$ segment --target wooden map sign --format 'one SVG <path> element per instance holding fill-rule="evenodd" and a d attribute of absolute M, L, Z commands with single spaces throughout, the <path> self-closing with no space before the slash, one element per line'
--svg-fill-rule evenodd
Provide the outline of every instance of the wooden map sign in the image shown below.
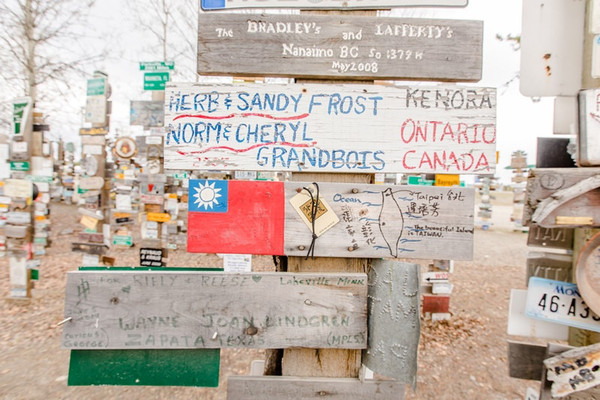
<path fill-rule="evenodd" d="M 474 192 L 472 188 L 456 188 L 379 185 L 344 183 L 318 183 L 319 205 L 315 225 L 314 255 L 318 257 L 373 258 L 411 258 L 467 260 L 472 259 Z M 306 182 L 279 182 L 190 180 L 190 193 L 188 205 L 188 251 L 206 253 L 266 254 L 296 256 L 307 256 L 313 240 L 311 218 L 311 200 L 308 189 L 316 196 L 316 186 Z"/>
<path fill-rule="evenodd" d="M 595 189 L 600 188 L 600 168 L 550 168 L 531 170 L 528 178 L 523 217 L 523 225 L 534 223 L 546 227 L 555 227 L 600 226 L 600 191 Z"/>
<path fill-rule="evenodd" d="M 408 6 L 413 7 L 442 6 L 463 7 L 467 6 L 468 0 L 376 0 L 348 0 L 344 1 L 340 0 L 201 0 L 201 6 L 204 11 L 214 10 L 244 8 L 290 8 L 313 9 L 373 9 Z"/>
<path fill-rule="evenodd" d="M 367 278 L 365 274 L 338 274 L 238 273 L 143 271 L 76 271 L 67 273 L 65 308 L 65 318 L 72 317 L 71 321 L 63 326 L 62 346 L 71 349 L 150 349 L 217 348 L 285 348 L 294 347 L 364 349 L 367 345 L 367 318 L 366 314 Z"/>
<path fill-rule="evenodd" d="M 569 281 L 572 276 L 572 267 L 573 259 L 571 255 L 542 252 L 529 252 L 527 256 L 527 262 L 526 285 L 529 281 L 529 278 L 533 276 L 559 281 Z"/>
<path fill-rule="evenodd" d="M 168 85 L 165 95 L 165 168 L 179 170 L 216 169 L 223 170 L 344 172 L 363 173 L 419 173 L 494 174 L 496 158 L 496 90 L 491 88 L 473 88 L 454 86 L 420 87 L 403 87 L 352 85 L 263 85 L 257 84 L 207 85 L 185 83 Z"/>
<path fill-rule="evenodd" d="M 477 81 L 481 80 L 483 25 L 481 21 L 377 17 L 371 16 L 240 14 L 205 14 L 199 13 L 198 73 L 203 75 L 270 76 L 346 79 L 404 79 L 447 81 Z"/>

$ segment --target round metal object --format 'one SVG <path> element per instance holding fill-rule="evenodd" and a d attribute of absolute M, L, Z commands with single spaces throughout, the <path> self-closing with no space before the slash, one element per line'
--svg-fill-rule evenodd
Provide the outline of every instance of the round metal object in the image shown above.
<path fill-rule="evenodd" d="M 576 279 L 578 288 L 581 295 L 587 306 L 596 314 L 600 316 L 600 232 L 591 238 L 585 245 L 580 253 L 576 266 Z"/>
<path fill-rule="evenodd" d="M 114 152 L 118 157 L 122 158 L 127 159 L 131 158 L 135 156 L 137 151 L 136 143 L 134 139 L 130 137 L 122 137 L 117 139 L 114 146 Z"/>

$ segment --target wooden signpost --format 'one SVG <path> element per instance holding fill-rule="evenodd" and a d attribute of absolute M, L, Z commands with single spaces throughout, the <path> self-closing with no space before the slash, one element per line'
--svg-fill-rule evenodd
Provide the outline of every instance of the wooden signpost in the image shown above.
<path fill-rule="evenodd" d="M 297 347 L 362 349 L 367 347 L 366 313 L 367 279 L 365 274 L 332 274 L 230 273 L 149 271 L 143 272 L 76 271 L 67 273 L 65 318 L 71 318 L 70 322 L 64 325 L 62 346 L 71 349 L 161 349 L 208 348 L 280 348 Z"/>
<path fill-rule="evenodd" d="M 455 86 L 423 87 L 397 87 L 354 85 L 268 85 L 248 84 L 211 86 L 196 84 L 172 84 L 167 87 L 165 105 L 165 168 L 189 170 L 201 169 L 355 173 L 438 173 L 491 174 L 495 171 L 496 113 L 496 90 L 491 88 L 471 88 Z"/>
<path fill-rule="evenodd" d="M 481 79 L 483 25 L 482 21 L 387 18 L 383 17 L 336 15 L 228 14 L 200 14 L 199 22 L 198 61 L 198 74 L 221 75 L 228 74 L 252 76 L 261 75 L 312 78 L 361 79 L 405 79 L 456 81 L 477 81 Z M 238 54 L 248 54 L 240 63 Z"/>
<path fill-rule="evenodd" d="M 415 187 L 342 183 L 318 183 L 321 212 L 315 220 L 315 231 L 318 236 L 313 242 L 312 225 L 306 221 L 311 200 L 309 190 L 316 196 L 316 187 L 306 182 L 259 182 L 190 180 L 188 227 L 188 251 L 207 253 L 243 253 L 300 256 L 314 255 L 318 257 L 373 258 L 429 258 L 468 260 L 472 258 L 474 193 L 472 188 Z"/>

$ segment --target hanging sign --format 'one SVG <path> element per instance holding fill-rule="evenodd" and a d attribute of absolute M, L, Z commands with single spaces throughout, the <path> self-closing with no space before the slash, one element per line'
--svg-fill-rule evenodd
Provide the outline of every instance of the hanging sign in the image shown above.
<path fill-rule="evenodd" d="M 227 75 L 276 76 L 339 79 L 405 79 L 460 81 L 479 81 L 481 77 L 482 61 L 483 23 L 479 21 L 428 19 L 410 19 L 369 16 L 330 15 L 236 14 L 228 13 L 206 14 L 200 13 L 198 28 L 198 74 Z M 238 54 L 249 54 L 241 63 Z"/>

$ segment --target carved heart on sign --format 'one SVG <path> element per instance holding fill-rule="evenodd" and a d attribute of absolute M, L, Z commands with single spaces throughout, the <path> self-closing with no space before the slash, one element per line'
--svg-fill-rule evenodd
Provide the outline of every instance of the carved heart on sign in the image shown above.
<path fill-rule="evenodd" d="M 257 283 L 261 281 L 262 277 L 263 276 L 259 276 L 253 275 L 252 277 L 253 281 Z"/>

